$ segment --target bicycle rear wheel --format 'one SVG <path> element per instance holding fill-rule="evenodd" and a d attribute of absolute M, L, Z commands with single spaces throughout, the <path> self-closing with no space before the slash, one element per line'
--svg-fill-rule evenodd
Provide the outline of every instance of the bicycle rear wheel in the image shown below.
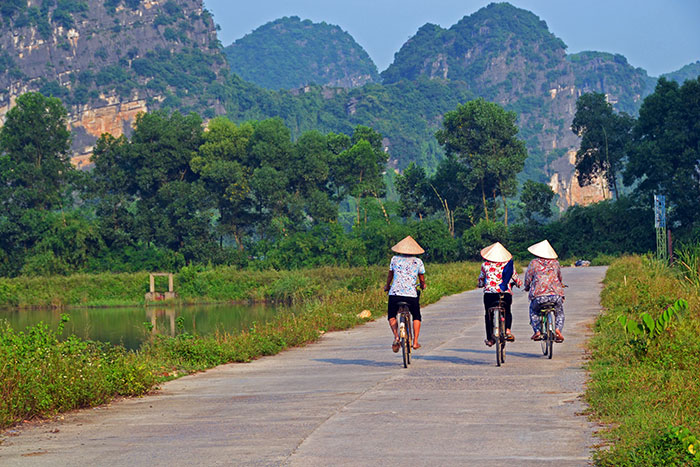
<path fill-rule="evenodd" d="M 500 313 L 499 326 L 499 339 L 501 342 L 501 363 L 505 363 L 506 348 L 506 344 L 507 340 L 506 341 L 505 324 L 505 319 L 504 312 Z"/>
<path fill-rule="evenodd" d="M 410 347 L 409 349 L 408 328 L 407 330 L 405 315 L 401 314 L 400 319 L 399 328 L 400 326 L 400 343 L 402 351 L 403 367 L 407 368 L 409 361 L 410 355 L 409 357 Z"/>
<path fill-rule="evenodd" d="M 496 358 L 497 366 L 501 366 L 502 361 L 501 360 L 502 353 L 501 350 L 502 342 L 500 334 L 500 314 L 498 308 L 489 308 L 489 312 L 490 314 L 489 318 L 493 322 L 492 338 L 495 342 Z"/>
<path fill-rule="evenodd" d="M 547 329 L 548 353 L 548 358 L 552 360 L 553 352 L 553 347 L 555 336 L 554 327 L 555 329 L 555 320 L 554 311 L 549 311 L 547 319 L 548 323 L 547 324 Z"/>
<path fill-rule="evenodd" d="M 540 329 L 541 335 L 540 342 L 543 355 L 547 355 L 549 351 L 548 339 L 547 338 L 548 333 L 547 329 L 548 329 L 547 315 L 541 315 Z"/>
<path fill-rule="evenodd" d="M 406 336 L 407 334 L 407 364 L 411 364 L 411 355 L 413 343 L 412 331 L 411 324 L 412 324 L 410 319 L 407 319 Z"/>

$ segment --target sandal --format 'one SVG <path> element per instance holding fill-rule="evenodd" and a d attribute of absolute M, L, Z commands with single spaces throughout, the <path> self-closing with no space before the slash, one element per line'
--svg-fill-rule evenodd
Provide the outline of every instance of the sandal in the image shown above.
<path fill-rule="evenodd" d="M 421 349 L 421 345 L 419 344 L 414 344 L 414 346 L 412 348 L 415 350 L 419 349 L 420 347 Z"/>
<path fill-rule="evenodd" d="M 494 341 L 487 339 L 485 339 L 484 342 L 488 347 L 492 347 L 494 345 Z"/>
<path fill-rule="evenodd" d="M 538 331 L 539 332 L 535 332 L 531 338 L 532 340 L 537 341 L 541 340 L 542 338 L 542 334 Z"/>
<path fill-rule="evenodd" d="M 515 341 L 515 338 L 513 334 L 511 333 L 506 333 L 506 338 L 505 336 L 506 341 L 512 342 Z"/>
<path fill-rule="evenodd" d="M 561 343 L 564 342 L 564 337 L 562 336 L 560 332 L 556 332 L 554 341 L 557 343 Z"/>
<path fill-rule="evenodd" d="M 398 353 L 400 346 L 400 344 L 398 340 L 395 340 L 392 345 L 392 350 L 394 353 Z"/>

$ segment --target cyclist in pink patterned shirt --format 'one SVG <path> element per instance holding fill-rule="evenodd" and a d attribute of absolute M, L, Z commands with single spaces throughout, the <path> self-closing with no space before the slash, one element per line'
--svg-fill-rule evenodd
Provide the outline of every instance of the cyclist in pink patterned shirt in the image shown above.
<path fill-rule="evenodd" d="M 511 307 L 512 301 L 512 285 L 522 286 L 522 282 L 518 276 L 513 264 L 512 255 L 498 242 L 497 242 L 481 250 L 481 255 L 484 259 L 478 281 L 478 287 L 484 288 L 484 297 L 486 338 L 484 342 L 488 346 L 493 346 L 493 322 L 489 319 L 488 312 L 489 308 L 497 306 L 501 295 L 505 309 L 506 327 L 506 340 L 515 341 L 514 336 L 511 331 L 512 319 Z"/>
<path fill-rule="evenodd" d="M 540 341 L 541 333 L 539 327 L 540 319 L 537 312 L 541 306 L 547 303 L 553 304 L 555 308 L 555 342 L 563 342 L 564 338 L 562 334 L 564 323 L 564 311 L 563 307 L 564 293 L 561 271 L 556 252 L 546 239 L 527 248 L 536 258 L 529 263 L 525 276 L 524 290 L 529 291 L 530 309 L 530 323 L 534 333 L 531 339 Z"/>

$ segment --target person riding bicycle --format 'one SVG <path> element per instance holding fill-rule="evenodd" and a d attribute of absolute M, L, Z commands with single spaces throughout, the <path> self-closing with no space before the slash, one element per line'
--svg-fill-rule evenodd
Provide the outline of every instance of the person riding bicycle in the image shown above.
<path fill-rule="evenodd" d="M 524 290 L 529 292 L 530 308 L 529 306 L 530 322 L 534 332 L 531 339 L 539 340 L 542 335 L 538 311 L 545 304 L 555 304 L 555 342 L 563 342 L 564 338 L 562 334 L 564 323 L 564 312 L 563 308 L 564 294 L 561 271 L 556 252 L 546 239 L 528 247 L 528 251 L 536 256 L 529 264 L 525 275 Z"/>
<path fill-rule="evenodd" d="M 421 319 L 419 296 L 416 286 L 418 282 L 422 291 L 427 287 L 424 276 L 425 268 L 422 260 L 414 256 L 424 253 L 424 249 L 409 235 L 391 248 L 397 255 L 392 257 L 384 290 L 389 293 L 388 300 L 388 320 L 394 336 L 392 347 L 393 352 L 398 352 L 400 347 L 397 321 L 398 303 L 407 302 L 413 319 L 413 329 L 414 333 L 413 350 L 421 347 L 418 340 L 421 324 Z"/>
<path fill-rule="evenodd" d="M 515 340 L 514 336 L 511 331 L 512 319 L 511 307 L 512 301 L 512 285 L 522 286 L 522 282 L 515 271 L 512 256 L 502 244 L 497 242 L 483 249 L 480 253 L 484 260 L 478 280 L 478 288 L 484 288 L 484 297 L 486 337 L 485 344 L 490 347 L 494 344 L 493 335 L 493 322 L 489 317 L 488 308 L 499 306 L 499 297 L 503 295 L 502 304 L 505 309 L 506 340 L 511 341 Z"/>

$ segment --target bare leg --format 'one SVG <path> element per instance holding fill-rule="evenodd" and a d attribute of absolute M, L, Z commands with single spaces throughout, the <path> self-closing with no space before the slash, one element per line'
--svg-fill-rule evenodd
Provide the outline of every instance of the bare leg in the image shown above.
<path fill-rule="evenodd" d="M 398 326 L 397 319 L 395 318 L 390 318 L 389 321 L 390 326 L 394 335 L 395 340 L 399 340 L 398 331 Z"/>
<path fill-rule="evenodd" d="M 421 323 L 421 321 L 417 320 L 413 320 L 414 339 L 413 348 L 416 349 L 420 347 L 418 343 L 418 339 L 420 331 Z"/>

